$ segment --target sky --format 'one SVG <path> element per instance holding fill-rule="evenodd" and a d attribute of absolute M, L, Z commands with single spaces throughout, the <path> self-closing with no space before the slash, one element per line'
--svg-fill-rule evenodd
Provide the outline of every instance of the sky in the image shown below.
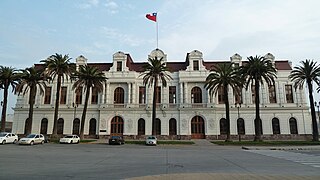
<path fill-rule="evenodd" d="M 112 55 L 116 52 L 121 51 L 125 53 L 129 53 L 135 62 L 146 61 L 151 51 L 157 48 L 156 37 L 156 23 L 145 18 L 146 14 L 156 12 L 158 13 L 159 48 L 167 54 L 168 61 L 184 61 L 187 53 L 196 50 L 202 51 L 204 60 L 228 60 L 233 54 L 238 53 L 244 58 L 253 55 L 264 55 L 270 52 L 278 59 L 286 59 L 292 62 L 295 67 L 301 61 L 307 59 L 313 59 L 319 62 L 320 56 L 320 1 L 315 0 L 210 0 L 78 0 L 0 0 L 0 65 L 14 67 L 18 69 L 29 67 L 55 53 L 70 55 L 72 63 L 79 55 L 85 56 L 89 62 L 112 62 Z M 15 98 L 11 95 L 8 107 L 8 113 L 14 113 L 11 109 L 15 103 Z M 0 90 L 0 99 L 3 100 L 3 91 Z"/>

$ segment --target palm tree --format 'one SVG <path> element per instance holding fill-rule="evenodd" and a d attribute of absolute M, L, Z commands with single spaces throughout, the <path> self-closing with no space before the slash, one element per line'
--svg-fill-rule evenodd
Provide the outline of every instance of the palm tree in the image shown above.
<path fill-rule="evenodd" d="M 315 109 L 314 104 L 313 106 L 314 101 L 313 94 L 313 82 L 316 82 L 319 86 L 320 82 L 320 65 L 316 65 L 318 64 L 312 60 L 308 60 L 302 61 L 301 60 L 301 65 L 299 66 L 294 67 L 294 71 L 293 69 L 288 77 L 294 82 L 294 87 L 295 89 L 299 88 L 302 89 L 304 84 L 306 83 L 307 85 L 309 97 L 309 101 L 311 110 L 312 123 L 313 135 L 313 141 L 319 141 L 319 136 L 316 118 Z"/>
<path fill-rule="evenodd" d="M 6 119 L 7 103 L 8 95 L 8 91 L 11 85 L 12 91 L 13 93 L 19 80 L 19 77 L 18 72 L 15 68 L 11 67 L 0 66 L 0 88 L 4 90 L 3 101 L 1 102 L 2 106 L 1 126 L 1 132 L 4 132 L 5 130 Z"/>
<path fill-rule="evenodd" d="M 83 86 L 86 93 L 85 98 L 85 102 L 81 119 L 80 134 L 80 138 L 83 139 L 84 137 L 84 129 L 86 114 L 90 92 L 93 87 L 98 91 L 96 92 L 101 92 L 103 89 L 103 84 L 106 80 L 107 79 L 103 73 L 95 67 L 94 67 L 86 65 L 84 66 L 80 66 L 78 71 L 75 72 L 73 77 L 71 78 L 76 80 L 73 85 L 73 89 L 80 90 Z"/>
<path fill-rule="evenodd" d="M 53 131 L 52 133 L 54 136 L 57 135 L 57 124 L 58 114 L 60 95 L 61 84 L 64 80 L 64 78 L 68 79 L 68 77 L 72 74 L 73 70 L 73 66 L 70 66 L 70 62 L 71 58 L 70 59 L 68 55 L 63 55 L 55 53 L 57 54 L 53 55 L 52 55 L 45 60 L 40 61 L 45 63 L 44 64 L 46 68 L 45 73 L 52 78 L 52 83 L 57 77 L 57 81 L 56 98 L 55 105 L 54 120 Z"/>
<path fill-rule="evenodd" d="M 255 125 L 255 137 L 254 141 L 261 141 L 261 131 L 262 131 L 261 127 L 260 110 L 260 105 L 259 107 L 260 101 L 260 93 L 259 88 L 260 90 L 260 84 L 263 85 L 265 81 L 268 85 L 274 85 L 275 83 L 275 78 L 277 78 L 276 72 L 277 72 L 271 61 L 263 57 L 259 56 L 251 56 L 247 58 L 248 62 L 243 66 L 241 68 L 241 74 L 244 76 L 246 89 L 248 89 L 248 88 L 250 84 L 254 84 L 255 90 L 254 88 L 255 96 L 255 106 L 256 110 Z"/>
<path fill-rule="evenodd" d="M 29 93 L 29 109 L 28 122 L 28 126 L 26 132 L 28 134 L 30 134 L 32 130 L 33 112 L 33 106 L 34 106 L 37 89 L 39 89 L 40 94 L 44 94 L 44 88 L 46 87 L 46 83 L 47 79 L 48 79 L 44 73 L 44 69 L 40 68 L 35 68 L 35 66 L 24 69 L 20 75 L 21 80 L 17 86 L 16 91 L 17 89 L 18 94 L 22 93 L 24 96 L 28 91 Z"/>
<path fill-rule="evenodd" d="M 226 111 L 227 129 L 227 137 L 226 141 L 230 141 L 230 116 L 229 103 L 228 92 L 229 86 L 238 94 L 240 94 L 241 88 L 242 87 L 241 80 L 241 75 L 240 77 L 236 68 L 235 68 L 233 63 L 220 63 L 213 67 L 210 74 L 207 76 L 205 84 L 206 89 L 209 90 L 210 95 L 217 94 L 220 88 L 223 88 L 224 98 L 223 98 L 225 106 Z"/>
<path fill-rule="evenodd" d="M 172 80 L 173 78 L 166 72 L 169 71 L 169 70 L 165 63 L 162 62 L 163 58 L 158 59 L 156 56 L 153 60 L 153 58 L 148 58 L 149 63 L 143 66 L 145 72 L 144 72 L 139 76 L 143 76 L 143 84 L 145 85 L 149 84 L 149 87 L 153 86 L 154 91 L 153 96 L 152 116 L 152 135 L 156 135 L 155 121 L 156 117 L 156 109 L 157 91 L 157 87 L 159 82 L 161 82 L 163 87 L 166 87 L 167 83 L 167 80 Z"/>

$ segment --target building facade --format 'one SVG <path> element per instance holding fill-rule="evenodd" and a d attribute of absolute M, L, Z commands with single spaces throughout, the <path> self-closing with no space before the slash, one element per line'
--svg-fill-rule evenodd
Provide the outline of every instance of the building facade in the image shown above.
<path fill-rule="evenodd" d="M 212 96 L 204 87 L 206 78 L 210 73 L 211 66 L 219 62 L 232 62 L 241 67 L 243 61 L 241 56 L 237 54 L 233 55 L 230 60 L 218 61 L 203 60 L 203 54 L 199 51 L 195 50 L 187 54 L 185 61 L 177 62 L 167 61 L 167 56 L 162 50 L 156 49 L 151 52 L 148 58 L 158 57 L 163 59 L 170 71 L 173 80 L 168 81 L 167 88 L 159 85 L 158 89 L 156 129 L 159 138 L 166 139 L 189 139 L 193 138 L 226 139 L 226 127 L 225 110 L 222 91 Z M 142 66 L 148 62 L 134 62 L 129 54 L 117 51 L 113 56 L 112 63 L 89 63 L 85 57 L 79 55 L 75 63 L 77 67 L 87 64 L 99 68 L 108 79 L 104 85 L 103 91 L 98 94 L 94 88 L 90 93 L 89 104 L 86 117 L 85 128 L 85 136 L 106 137 L 116 134 L 125 136 L 127 138 L 143 138 L 151 133 L 152 104 L 153 88 L 143 85 Z M 303 139 L 310 138 L 312 133 L 311 122 L 311 117 L 308 109 L 304 90 L 295 90 L 288 76 L 293 68 L 288 60 L 277 60 L 270 52 L 264 56 L 272 61 L 277 70 L 277 78 L 274 86 L 262 85 L 260 91 L 260 102 L 263 139 Z M 242 139 L 253 139 L 255 132 L 254 128 L 255 110 L 253 85 L 247 89 L 243 89 L 241 97 L 235 95 L 230 87 L 229 89 L 230 113 L 230 129 L 232 138 L 238 138 L 239 133 Z M 62 84 L 59 110 L 58 129 L 58 134 L 78 134 L 85 96 L 83 91 L 76 91 L 72 89 L 72 83 L 69 79 Z M 32 132 L 36 133 L 51 134 L 53 128 L 54 106 L 56 90 L 56 82 L 49 83 L 43 95 L 37 94 L 34 109 Z M 28 113 L 28 97 L 19 95 L 14 110 L 14 122 L 12 131 L 18 134 L 23 134 L 27 123 Z"/>

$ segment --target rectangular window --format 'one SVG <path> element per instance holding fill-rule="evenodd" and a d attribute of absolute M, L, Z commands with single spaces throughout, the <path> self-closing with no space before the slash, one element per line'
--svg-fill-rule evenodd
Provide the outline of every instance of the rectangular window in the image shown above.
<path fill-rule="evenodd" d="M 224 104 L 224 96 L 223 87 L 220 87 L 218 90 L 218 104 Z"/>
<path fill-rule="evenodd" d="M 242 101 L 241 98 L 242 100 L 241 96 L 241 92 L 236 92 L 236 90 L 233 91 L 235 99 L 235 104 L 242 104 Z"/>
<path fill-rule="evenodd" d="M 292 85 L 285 85 L 285 87 L 286 99 L 287 103 L 293 103 L 293 94 Z"/>
<path fill-rule="evenodd" d="M 273 85 L 271 85 L 268 87 L 269 91 L 269 99 L 270 103 L 277 103 L 276 99 L 276 95 L 275 86 Z"/>
<path fill-rule="evenodd" d="M 76 94 L 76 100 L 75 98 L 76 104 L 82 104 L 82 89 L 84 88 L 80 87 L 78 90 L 77 88 L 75 92 Z"/>
<path fill-rule="evenodd" d="M 45 90 L 44 104 L 50 104 L 51 100 L 51 91 L 52 87 L 46 87 Z"/>
<path fill-rule="evenodd" d="M 97 89 L 93 87 L 92 89 L 91 104 L 98 104 L 98 94 Z"/>
<path fill-rule="evenodd" d="M 117 61 L 117 71 L 122 71 L 122 61 Z"/>
<path fill-rule="evenodd" d="M 139 89 L 139 104 L 145 104 L 146 100 L 145 94 L 146 92 L 146 88 L 144 86 L 140 86 Z"/>
<path fill-rule="evenodd" d="M 67 94 L 67 87 L 61 87 L 60 103 L 61 104 L 66 104 Z"/>
<path fill-rule="evenodd" d="M 176 86 L 170 86 L 169 89 L 169 103 L 172 104 L 176 104 Z"/>
<path fill-rule="evenodd" d="M 161 87 L 158 86 L 156 89 L 157 96 L 156 101 L 156 103 L 161 103 Z"/>
<path fill-rule="evenodd" d="M 199 61 L 195 60 L 193 62 L 193 68 L 195 71 L 199 70 Z"/>
<path fill-rule="evenodd" d="M 253 105 L 255 102 L 256 93 L 255 92 L 255 85 L 251 85 L 251 88 L 252 100 Z"/>

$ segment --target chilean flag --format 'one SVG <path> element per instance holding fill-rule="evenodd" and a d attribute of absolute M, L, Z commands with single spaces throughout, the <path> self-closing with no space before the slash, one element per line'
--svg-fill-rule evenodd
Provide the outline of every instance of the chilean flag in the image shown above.
<path fill-rule="evenodd" d="M 146 18 L 155 22 L 157 21 L 157 13 L 152 13 L 152 15 L 148 14 L 147 13 Z"/>

